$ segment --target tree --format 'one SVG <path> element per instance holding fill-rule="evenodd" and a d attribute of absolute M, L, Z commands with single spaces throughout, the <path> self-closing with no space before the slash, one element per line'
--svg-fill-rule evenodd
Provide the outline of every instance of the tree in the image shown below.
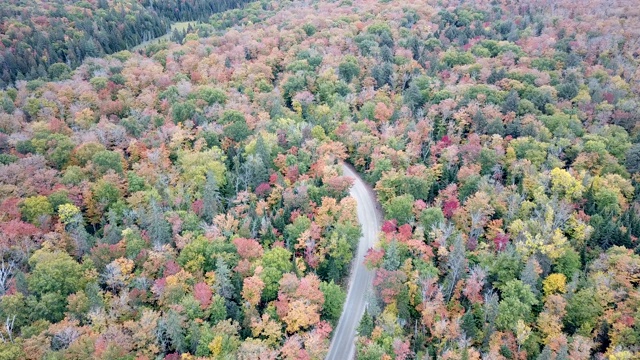
<path fill-rule="evenodd" d="M 467 270 L 467 261 L 465 255 L 465 248 L 463 240 L 461 236 L 456 236 L 453 240 L 452 248 L 447 259 L 447 263 L 448 273 L 446 281 L 447 286 L 444 292 L 445 297 L 448 301 L 450 299 L 459 280 L 463 277 Z"/>
<path fill-rule="evenodd" d="M 344 61 L 339 64 L 338 70 L 339 76 L 343 79 L 349 84 L 352 80 L 360 75 L 360 68 L 355 57 L 347 57 Z"/>
<path fill-rule="evenodd" d="M 627 151 L 625 165 L 627 169 L 630 173 L 636 173 L 640 172 L 640 144 L 635 144 Z"/>
<path fill-rule="evenodd" d="M 269 170 L 266 164 L 264 159 L 258 155 L 249 155 L 244 163 L 243 162 L 242 169 L 243 174 L 242 176 L 245 188 L 249 188 L 256 189 L 258 185 L 264 183 L 268 180 L 269 176 Z"/>
<path fill-rule="evenodd" d="M 158 323 L 158 334 L 159 340 L 165 349 L 166 352 L 175 351 L 182 353 L 186 351 L 186 341 L 184 332 L 185 328 L 185 321 L 184 317 L 172 309 L 162 317 Z"/>
<path fill-rule="evenodd" d="M 215 248 L 212 241 L 203 236 L 199 236 L 187 243 L 178 256 L 178 263 L 187 270 L 193 272 L 200 270 L 205 272 L 213 270 L 215 263 L 215 259 L 214 255 Z"/>
<path fill-rule="evenodd" d="M 399 225 L 406 224 L 411 222 L 414 220 L 413 209 L 414 197 L 409 194 L 397 196 L 384 203 L 383 206 L 385 213 L 386 218 L 391 219 L 396 219 Z"/>
<path fill-rule="evenodd" d="M 242 298 L 246 301 L 252 306 L 256 306 L 260 303 L 262 292 L 264 288 L 264 283 L 258 275 L 253 275 L 255 276 L 248 277 L 243 280 Z"/>
<path fill-rule="evenodd" d="M 346 292 L 340 288 L 341 287 L 332 281 L 329 283 L 323 281 L 320 285 L 320 289 L 324 295 L 325 301 L 321 314 L 323 319 L 329 321 L 333 325 L 337 324 L 339 318 L 342 312 L 343 305 L 346 298 Z"/>
<path fill-rule="evenodd" d="M 424 210 L 420 216 L 420 221 L 424 228 L 426 232 L 431 231 L 432 228 L 445 221 L 444 214 L 439 207 L 432 207 Z"/>
<path fill-rule="evenodd" d="M 567 313 L 564 320 L 565 325 L 570 333 L 577 332 L 584 336 L 589 336 L 597 324 L 597 320 L 604 310 L 596 298 L 595 293 L 595 289 L 591 288 L 584 288 L 576 293 L 574 296 L 569 299 L 566 309 Z"/>
<path fill-rule="evenodd" d="M 581 269 L 582 265 L 581 261 L 580 256 L 577 251 L 571 248 L 567 248 L 562 255 L 555 260 L 554 266 L 555 272 L 559 273 L 564 274 L 567 279 L 571 279 L 575 273 Z"/>
<path fill-rule="evenodd" d="M 416 83 L 416 81 L 412 81 L 408 88 L 405 92 L 403 98 L 406 105 L 415 113 L 419 109 L 423 108 L 425 101 L 425 99 L 420 89 Z"/>
<path fill-rule="evenodd" d="M 475 58 L 471 53 L 467 52 L 460 52 L 456 50 L 450 49 L 443 53 L 442 60 L 448 67 L 452 67 L 460 65 L 466 65 L 471 64 L 475 62 Z"/>
<path fill-rule="evenodd" d="M 185 101 L 183 102 L 179 102 L 174 104 L 172 108 L 172 114 L 173 120 L 176 124 L 185 122 L 187 120 L 192 120 L 196 113 L 196 108 L 192 101 Z"/>
<path fill-rule="evenodd" d="M 77 255 L 81 256 L 88 252 L 90 247 L 89 240 L 89 235 L 84 227 L 85 223 L 80 210 L 75 205 L 69 204 L 63 204 L 58 207 L 58 213 L 60 220 L 65 226 L 65 228 L 74 240 L 76 247 Z M 120 235 L 118 234 L 118 240 L 120 239 Z"/>
<path fill-rule="evenodd" d="M 214 290 L 224 298 L 228 300 L 232 299 L 235 293 L 235 288 L 231 280 L 231 272 L 228 266 L 225 261 L 222 257 L 218 256 L 216 260 L 215 279 L 213 286 Z"/>
<path fill-rule="evenodd" d="M 551 178 L 551 190 L 556 194 L 560 196 L 565 197 L 570 200 L 581 198 L 584 188 L 579 180 L 576 179 L 564 169 L 556 168 L 552 169 L 550 174 Z"/>
<path fill-rule="evenodd" d="M 49 77 L 53 80 L 65 80 L 69 78 L 70 76 L 71 70 L 66 64 L 62 63 L 56 63 L 51 65 L 50 64 L 48 71 Z"/>
<path fill-rule="evenodd" d="M 562 293 L 566 292 L 566 276 L 563 274 L 555 273 L 549 275 L 543 282 L 543 288 L 545 295 L 548 295 L 556 293 Z"/>
<path fill-rule="evenodd" d="M 505 99 L 502 108 L 503 113 L 516 112 L 518 111 L 518 107 L 520 100 L 520 98 L 518 94 L 515 90 L 511 90 Z"/>
<path fill-rule="evenodd" d="M 369 337 L 371 334 L 374 328 L 374 324 L 372 315 L 365 308 L 365 311 L 357 329 L 358 334 L 361 336 L 365 337 Z"/>
<path fill-rule="evenodd" d="M 146 229 L 149 236 L 154 247 L 158 249 L 163 245 L 171 242 L 172 237 L 171 226 L 165 218 L 162 207 L 154 199 L 150 203 L 146 218 Z"/>
<path fill-rule="evenodd" d="M 104 175 L 108 170 L 112 170 L 118 174 L 122 174 L 123 170 L 122 161 L 123 161 L 122 157 L 119 153 L 106 150 L 95 152 L 95 154 L 92 157 L 92 162 L 95 168 L 99 175 Z"/>
<path fill-rule="evenodd" d="M 393 65 L 387 62 L 382 63 L 374 66 L 371 71 L 371 75 L 376 81 L 376 88 L 380 88 L 386 85 L 393 86 L 393 76 L 394 72 Z"/>
<path fill-rule="evenodd" d="M 305 329 L 319 322 L 320 320 L 318 305 L 314 304 L 311 304 L 303 299 L 296 299 L 288 304 L 288 310 L 282 318 L 286 325 L 286 331 L 289 333 L 295 333 L 302 329 Z"/>
<path fill-rule="evenodd" d="M 38 319 L 43 318 L 52 321 L 61 321 L 67 301 L 67 296 L 76 292 L 81 289 L 84 284 L 83 271 L 82 266 L 70 257 L 67 253 L 59 251 L 52 252 L 51 250 L 44 248 L 35 252 L 29 260 L 29 265 L 33 269 L 30 276 L 27 281 L 28 288 L 36 296 L 28 301 L 29 305 L 34 313 L 34 319 Z"/>
<path fill-rule="evenodd" d="M 208 171 L 206 177 L 206 181 L 202 193 L 202 199 L 203 203 L 202 212 L 202 216 L 207 222 L 211 222 L 213 218 L 217 215 L 222 208 L 222 204 L 221 197 L 219 191 L 218 185 L 215 174 L 211 171 Z"/>
<path fill-rule="evenodd" d="M 248 137 L 251 133 L 245 121 L 236 121 L 229 124 L 225 125 L 223 133 L 227 137 L 236 142 L 242 141 Z"/>
<path fill-rule="evenodd" d="M 358 347 L 357 355 L 357 359 L 368 360 L 376 360 L 383 359 L 385 355 L 384 349 L 380 345 L 376 343 L 370 343 L 363 347 Z"/>
<path fill-rule="evenodd" d="M 320 311 L 325 301 L 324 296 L 320 288 L 321 283 L 318 277 L 312 274 L 299 279 L 292 272 L 284 275 L 280 281 L 278 299 L 275 303 L 277 313 L 287 326 L 286 329 L 288 333 L 293 333 L 316 324 L 320 321 Z"/>
<path fill-rule="evenodd" d="M 53 208 L 46 197 L 41 195 L 39 196 L 33 196 L 26 199 L 24 201 L 20 206 L 22 215 L 25 220 L 37 226 L 38 226 L 49 216 L 53 215 Z"/>
<path fill-rule="evenodd" d="M 226 93 L 222 90 L 217 88 L 214 88 L 207 86 L 201 88 L 196 92 L 194 93 L 194 97 L 204 100 L 208 105 L 219 104 L 223 105 L 227 102 L 227 97 Z"/>
<path fill-rule="evenodd" d="M 502 297 L 498 308 L 499 312 L 496 323 L 500 329 L 507 330 L 512 330 L 518 320 L 530 321 L 532 306 L 538 303 L 538 302 L 530 287 L 519 280 L 510 280 L 501 287 Z"/>

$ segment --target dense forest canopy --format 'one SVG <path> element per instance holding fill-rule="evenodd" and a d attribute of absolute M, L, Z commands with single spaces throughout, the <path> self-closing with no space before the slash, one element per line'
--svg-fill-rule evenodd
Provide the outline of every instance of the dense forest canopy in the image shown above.
<path fill-rule="evenodd" d="M 247 0 L 214 1 L 208 0 L 172 1 L 103 0 L 89 1 L 42 0 L 5 0 L 0 3 L 0 89 L 19 80 L 31 80 L 39 78 L 54 80 L 68 79 L 70 71 L 80 65 L 85 58 L 101 56 L 124 50 L 167 33 L 172 21 L 206 20 L 211 14 L 238 7 L 244 4 Z"/>
<path fill-rule="evenodd" d="M 202 19 L 196 9 L 221 10 L 209 2 L 86 2 L 2 2 L 2 67 L 10 54 L 25 79 L 46 76 L 51 80 L 24 80 L 5 67 L 7 89 L 0 91 L 0 302 L 0 359 L 324 359 L 344 301 L 347 275 L 361 231 L 354 199 L 348 196 L 352 180 L 342 175 L 340 161 L 350 162 L 374 188 L 385 216 L 378 246 L 368 252 L 365 263 L 375 272 L 374 288 L 358 330 L 357 359 L 589 359 L 628 360 L 640 358 L 640 90 L 640 10 L 635 1 L 489 1 L 422 0 L 260 1 Z M 168 42 L 151 44 L 139 52 L 120 50 L 144 39 L 144 25 L 164 32 L 170 20 L 202 20 Z M 110 40 L 99 37 L 119 16 L 128 19 L 116 32 L 122 47 L 104 48 Z M 42 56 L 72 56 L 78 67 L 43 60 Z M 90 58 L 72 48 L 89 42 L 96 47 Z"/>

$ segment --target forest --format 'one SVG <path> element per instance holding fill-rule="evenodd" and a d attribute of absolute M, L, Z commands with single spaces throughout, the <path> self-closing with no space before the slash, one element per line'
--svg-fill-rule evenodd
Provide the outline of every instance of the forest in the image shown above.
<path fill-rule="evenodd" d="M 349 271 L 362 230 L 350 190 L 354 180 L 342 173 L 342 161 L 351 164 L 374 189 L 384 217 L 377 245 L 366 254 L 365 264 L 375 274 L 366 312 L 357 328 L 357 360 L 459 359 L 470 360 L 631 360 L 640 358 L 640 9 L 634 0 L 552 1 L 472 0 L 332 0 L 254 1 L 224 12 L 226 2 L 188 1 L 8 1 L 0 3 L 0 62 L 4 89 L 0 91 L 0 359 L 278 359 L 291 360 L 324 359 L 345 302 Z M 164 32 L 171 21 L 198 20 L 196 26 L 137 52 L 125 49 Z"/>
<path fill-rule="evenodd" d="M 244 4 L 248 0 L 230 0 L 218 1 L 196 0 L 184 1 L 170 0 L 155 1 L 117 0 L 68 1 L 62 0 L 3 0 L 0 4 L 0 88 L 5 88 L 18 80 L 64 80 L 70 78 L 70 71 L 80 65 L 85 58 L 102 56 L 124 50 L 165 34 L 168 30 L 172 21 L 206 20 L 210 14 L 238 7 Z"/>

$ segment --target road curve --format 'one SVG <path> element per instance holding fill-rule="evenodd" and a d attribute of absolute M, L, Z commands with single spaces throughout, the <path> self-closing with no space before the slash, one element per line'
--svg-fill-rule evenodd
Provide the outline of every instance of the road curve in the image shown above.
<path fill-rule="evenodd" d="M 351 166 L 344 164 L 343 169 L 344 175 L 356 179 L 349 194 L 357 200 L 357 214 L 362 230 L 362 236 L 359 241 L 357 253 L 352 266 L 349 282 L 347 295 L 342 313 L 332 339 L 326 360 L 346 360 L 353 359 L 355 355 L 355 341 L 356 330 L 366 307 L 366 296 L 371 289 L 374 276 L 374 272 L 367 269 L 363 263 L 367 250 L 375 245 L 380 228 L 381 218 L 373 190 L 363 181 Z"/>

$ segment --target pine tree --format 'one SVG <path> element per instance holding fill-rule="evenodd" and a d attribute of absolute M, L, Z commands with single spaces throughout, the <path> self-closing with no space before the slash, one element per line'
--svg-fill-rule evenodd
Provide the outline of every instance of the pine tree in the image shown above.
<path fill-rule="evenodd" d="M 228 266 L 225 261 L 222 257 L 218 257 L 216 261 L 215 280 L 213 287 L 218 295 L 219 294 L 227 300 L 231 300 L 233 297 L 235 289 L 231 281 L 231 272 Z"/>
<path fill-rule="evenodd" d="M 207 173 L 205 185 L 203 191 L 202 202 L 203 200 L 203 217 L 206 221 L 210 223 L 215 216 L 219 213 L 222 207 L 221 198 L 218 186 L 215 177 L 214 173 L 210 171 Z"/>
<path fill-rule="evenodd" d="M 505 100 L 502 108 L 502 112 L 506 114 L 506 113 L 513 112 L 517 112 L 520 99 L 518 94 L 515 90 L 511 90 L 507 96 Z"/>
<path fill-rule="evenodd" d="M 424 105 L 424 98 L 419 88 L 415 82 L 411 82 L 409 86 L 404 95 L 404 101 L 407 105 L 414 113 Z"/>
<path fill-rule="evenodd" d="M 523 283 L 530 286 L 533 292 L 537 295 L 540 293 L 538 289 L 539 276 L 536 270 L 536 261 L 533 255 L 528 260 L 521 274 L 521 279 Z"/>
<path fill-rule="evenodd" d="M 151 240 L 153 246 L 157 249 L 170 242 L 172 237 L 170 224 L 168 222 L 164 217 L 163 208 L 154 200 L 152 200 L 149 207 L 149 211 L 147 215 L 147 233 Z"/>
<path fill-rule="evenodd" d="M 400 257 L 398 251 L 398 246 L 397 241 L 393 240 L 389 244 L 386 250 L 385 255 L 383 262 L 383 268 L 387 270 L 392 271 L 398 270 L 401 264 L 400 261 Z"/>
<path fill-rule="evenodd" d="M 357 329 L 358 334 L 363 337 L 367 337 L 366 338 L 370 337 L 374 328 L 374 323 L 373 318 L 366 309 L 364 313 Z"/>

